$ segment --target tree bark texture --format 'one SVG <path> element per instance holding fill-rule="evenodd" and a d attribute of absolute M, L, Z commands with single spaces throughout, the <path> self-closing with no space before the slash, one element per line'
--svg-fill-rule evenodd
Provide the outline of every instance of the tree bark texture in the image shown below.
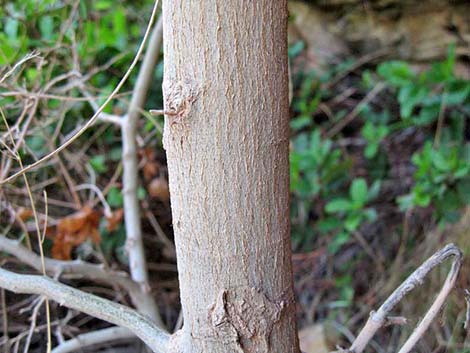
<path fill-rule="evenodd" d="M 287 0 L 164 0 L 163 4 L 165 67 L 164 81 L 165 119 L 164 146 L 167 152 L 170 187 L 184 326 L 172 339 L 171 353 L 298 353 L 291 262 L 289 208 L 287 30 Z"/>

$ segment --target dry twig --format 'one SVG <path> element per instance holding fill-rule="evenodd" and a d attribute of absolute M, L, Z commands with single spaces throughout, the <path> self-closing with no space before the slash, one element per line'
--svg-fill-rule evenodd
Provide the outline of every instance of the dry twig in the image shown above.
<path fill-rule="evenodd" d="M 125 328 L 119 327 L 114 326 L 114 327 L 107 328 L 82 334 L 72 339 L 66 341 L 62 343 L 58 346 L 53 349 L 51 353 L 69 353 L 78 351 L 81 349 L 92 346 L 101 344 L 105 342 L 109 342 L 121 340 L 126 340 L 131 339 L 136 337 L 134 333 L 129 330 Z"/>
<path fill-rule="evenodd" d="M 449 244 L 437 252 L 427 260 L 406 279 L 387 299 L 377 311 L 371 312 L 370 317 L 350 348 L 347 350 L 340 350 L 337 352 L 352 353 L 362 353 L 377 331 L 390 322 L 389 314 L 393 309 L 404 297 L 407 294 L 418 286 L 422 284 L 428 273 L 433 269 L 449 258 L 454 257 L 451 269 L 441 290 L 429 310 L 402 347 L 398 353 L 409 353 L 428 328 L 442 307 L 447 297 L 453 288 L 455 284 L 462 262 L 462 252 L 453 244 Z"/>

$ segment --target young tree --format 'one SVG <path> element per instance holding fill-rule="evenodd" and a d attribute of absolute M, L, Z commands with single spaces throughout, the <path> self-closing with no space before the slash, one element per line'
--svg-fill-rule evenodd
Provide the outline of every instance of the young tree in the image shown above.
<path fill-rule="evenodd" d="M 165 70 L 163 87 L 166 113 L 164 141 L 167 157 L 184 326 L 175 340 L 182 352 L 224 352 L 298 352 L 291 261 L 289 213 L 288 105 L 287 26 L 287 0 L 219 0 L 196 2 L 181 0 L 167 0 L 163 2 Z"/>
<path fill-rule="evenodd" d="M 123 306 L 62 284 L 47 277 L 19 274 L 0 268 L 0 287 L 19 293 L 41 294 L 64 305 L 121 326 L 83 335 L 80 340 L 71 340 L 53 349 L 57 353 L 72 352 L 80 343 L 95 344 L 118 337 L 137 335 L 156 353 L 299 353 L 296 327 L 290 245 L 289 204 L 287 34 L 287 0 L 214 0 L 208 1 L 164 0 L 163 7 L 165 59 L 164 100 L 165 123 L 164 146 L 167 152 L 173 217 L 184 325 L 181 330 L 171 335 L 158 324 L 157 315 L 149 319 L 149 306 L 142 289 L 145 275 L 128 278 L 95 264 L 52 260 L 38 256 L 17 242 L 0 237 L 0 249 L 14 255 L 24 263 L 49 274 L 70 273 L 124 288 L 144 315 Z M 454 261 L 444 286 L 431 307 L 399 353 L 409 353 L 441 309 L 445 299 L 455 284 L 462 260 L 461 250 L 452 245 L 448 245 L 431 257 L 405 280 L 370 318 L 349 349 L 340 352 L 361 353 L 379 328 L 387 324 L 404 322 L 404 318 L 389 317 L 390 312 L 407 293 L 419 285 L 433 268 L 452 257 Z M 68 146 L 78 133 L 57 150 L 0 182 L 0 186 L 33 168 Z M 143 50 L 142 44 L 129 70 L 107 101 L 119 90 Z M 106 102 L 80 131 L 80 134 L 97 119 Z M 123 129 L 134 131 L 135 125 L 123 125 Z M 140 249 L 134 255 L 143 260 Z"/>

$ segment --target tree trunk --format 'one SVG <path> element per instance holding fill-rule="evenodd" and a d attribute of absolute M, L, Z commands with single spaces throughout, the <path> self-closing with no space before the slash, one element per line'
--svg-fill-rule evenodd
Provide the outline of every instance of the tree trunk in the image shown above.
<path fill-rule="evenodd" d="M 193 353 L 275 353 L 298 353 L 291 261 L 289 211 L 287 31 L 287 0 L 209 0 L 205 1 L 165 0 L 163 4 L 165 65 L 164 91 L 166 116 L 165 121 L 164 146 L 167 152 L 170 187 L 184 326 L 173 341 L 172 352 Z"/>

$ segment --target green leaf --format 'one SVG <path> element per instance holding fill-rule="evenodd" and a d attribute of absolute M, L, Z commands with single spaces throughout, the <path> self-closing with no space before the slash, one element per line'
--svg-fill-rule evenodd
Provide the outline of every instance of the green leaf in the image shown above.
<path fill-rule="evenodd" d="M 468 205 L 470 204 L 470 179 L 468 176 L 467 178 L 460 180 L 457 184 L 457 191 L 459 196 L 464 203 Z"/>
<path fill-rule="evenodd" d="M 409 84 L 404 86 L 400 89 L 398 96 L 398 100 L 400 104 L 400 115 L 402 119 L 406 119 L 410 118 L 412 114 L 414 109 L 417 105 L 421 104 L 428 94 L 428 89 L 425 87 L 419 86 L 414 83 Z"/>
<path fill-rule="evenodd" d="M 328 251 L 333 254 L 335 254 L 343 245 L 347 243 L 350 238 L 350 234 L 346 232 L 339 232 L 328 245 Z"/>
<path fill-rule="evenodd" d="M 111 149 L 108 154 L 109 159 L 116 162 L 120 161 L 122 158 L 122 147 L 115 147 Z"/>
<path fill-rule="evenodd" d="M 367 197 L 368 201 L 372 201 L 372 200 L 376 199 L 379 194 L 381 186 L 381 180 L 375 180 L 368 191 L 368 193 Z"/>
<path fill-rule="evenodd" d="M 364 178 L 356 178 L 358 179 L 354 179 L 351 185 L 350 190 L 350 196 L 353 202 L 357 205 L 364 205 L 367 201 L 368 190 L 367 189 L 367 184 Z"/>
<path fill-rule="evenodd" d="M 145 189 L 141 186 L 140 185 L 137 189 L 137 198 L 140 200 L 144 200 L 146 197 L 147 193 Z"/>
<path fill-rule="evenodd" d="M 321 220 L 317 222 L 316 227 L 321 233 L 327 233 L 338 228 L 342 226 L 342 221 L 339 219 L 335 217 L 328 217 L 326 218 Z"/>
<path fill-rule="evenodd" d="M 52 17 L 50 16 L 44 16 L 39 18 L 39 27 L 41 35 L 43 40 L 49 41 L 53 40 L 54 28 L 54 22 Z"/>
<path fill-rule="evenodd" d="M 372 208 L 367 208 L 369 209 L 364 210 L 364 215 L 367 221 L 370 222 L 374 222 L 377 218 L 377 214 L 376 210 Z"/>
<path fill-rule="evenodd" d="M 288 52 L 289 58 L 293 58 L 297 56 L 303 51 L 305 47 L 305 43 L 302 41 L 297 41 L 297 42 L 289 47 Z"/>
<path fill-rule="evenodd" d="M 400 196 L 397 198 L 397 202 L 401 211 L 405 211 L 410 209 L 413 208 L 414 204 L 413 196 L 412 194 L 409 194 Z"/>
<path fill-rule="evenodd" d="M 348 211 L 352 209 L 352 205 L 350 201 L 346 199 L 336 199 L 327 203 L 325 207 L 326 212 L 331 213 Z"/>
<path fill-rule="evenodd" d="M 90 164 L 95 171 L 100 174 L 106 172 L 107 170 L 106 160 L 104 155 L 98 155 L 96 156 L 91 158 L 89 161 Z"/>
<path fill-rule="evenodd" d="M 445 172 L 450 172 L 452 169 L 454 163 L 453 162 L 449 157 L 450 156 L 445 156 L 443 153 L 437 152 L 433 154 L 432 159 L 433 166 L 434 166 L 439 170 Z"/>
<path fill-rule="evenodd" d="M 114 208 L 121 208 L 123 205 L 123 196 L 121 190 L 115 187 L 111 187 L 109 190 L 106 198 L 109 205 Z"/>
<path fill-rule="evenodd" d="M 413 193 L 413 200 L 415 205 L 422 207 L 426 207 L 430 205 L 431 201 L 431 195 L 428 193 L 423 193 L 419 191 L 418 190 L 416 187 Z"/>
<path fill-rule="evenodd" d="M 292 120 L 291 119 L 290 125 L 293 131 L 294 130 L 295 131 L 300 130 L 310 125 L 312 121 L 311 117 L 309 116 L 300 116 L 296 118 Z"/>
<path fill-rule="evenodd" d="M 17 39 L 18 35 L 19 23 L 17 19 L 11 17 L 7 17 L 5 23 L 4 27 L 4 31 L 8 39 L 13 41 Z"/>
<path fill-rule="evenodd" d="M 445 94 L 445 103 L 450 106 L 451 105 L 457 105 L 461 104 L 470 99 L 470 82 L 465 80 L 454 80 L 449 83 L 447 90 Z"/>
<path fill-rule="evenodd" d="M 346 219 L 344 225 L 346 230 L 347 230 L 350 232 L 357 230 L 362 221 L 362 215 L 359 213 L 352 213 L 354 214 L 350 214 Z"/>
<path fill-rule="evenodd" d="M 114 1 L 112 0 L 101 0 L 93 2 L 93 7 L 97 10 L 106 10 L 111 8 L 113 4 Z"/>
<path fill-rule="evenodd" d="M 367 144 L 365 149 L 364 150 L 364 155 L 367 159 L 371 159 L 375 157 L 377 154 L 379 149 L 379 145 L 375 143 L 371 143 Z"/>
<path fill-rule="evenodd" d="M 383 77 L 386 81 L 392 85 L 397 86 L 403 86 L 408 84 L 415 79 L 415 75 L 408 64 L 404 62 L 398 61 L 388 61 L 390 62 L 385 62 L 379 65 L 377 69 L 378 74 Z"/>

